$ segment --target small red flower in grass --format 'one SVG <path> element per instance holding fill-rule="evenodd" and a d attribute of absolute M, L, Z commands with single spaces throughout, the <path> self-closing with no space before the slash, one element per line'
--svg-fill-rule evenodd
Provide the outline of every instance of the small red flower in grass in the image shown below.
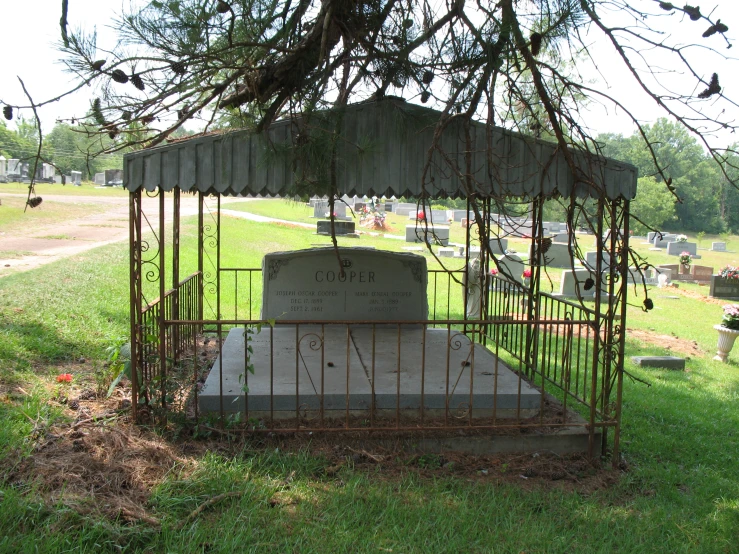
<path fill-rule="evenodd" d="M 66 373 L 62 373 L 64 374 L 59 374 L 56 379 L 58 383 L 68 382 L 72 382 L 73 378 L 72 374 Z"/>

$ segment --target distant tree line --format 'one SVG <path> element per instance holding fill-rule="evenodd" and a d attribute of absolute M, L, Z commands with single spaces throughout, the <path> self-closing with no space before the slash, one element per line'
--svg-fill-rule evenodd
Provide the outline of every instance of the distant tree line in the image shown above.
<path fill-rule="evenodd" d="M 59 173 L 68 175 L 73 171 L 81 171 L 83 180 L 92 180 L 95 174 L 108 169 L 121 169 L 123 153 L 107 154 L 100 154 L 102 143 L 107 137 L 95 136 L 91 137 L 80 128 L 64 123 L 58 123 L 51 131 L 43 137 L 42 160 L 54 165 Z M 38 133 L 35 121 L 18 118 L 15 122 L 16 129 L 10 129 L 4 121 L 0 121 L 0 154 L 7 159 L 18 159 L 32 164 L 38 148 Z"/>
<path fill-rule="evenodd" d="M 644 140 L 637 133 L 626 138 L 619 134 L 601 134 L 595 139 L 601 146 L 603 155 L 633 164 L 639 169 L 639 178 L 636 197 L 631 206 L 633 216 L 630 226 L 637 234 L 646 231 L 647 226 L 663 230 L 679 230 L 714 234 L 739 231 L 739 192 L 726 176 L 735 181 L 739 174 L 732 166 L 738 162 L 735 154 L 727 155 L 723 172 L 718 163 L 705 152 L 696 139 L 677 123 L 661 118 L 652 125 L 646 125 L 643 129 L 654 151 L 670 175 L 675 194 L 671 193 L 656 168 Z"/>
<path fill-rule="evenodd" d="M 643 129 L 658 159 L 662 160 L 666 173 L 671 176 L 672 193 L 655 167 L 653 159 L 642 137 L 636 133 L 626 138 L 620 134 L 606 133 L 598 135 L 595 140 L 604 156 L 633 164 L 638 168 L 639 177 L 636 197 L 632 202 L 630 228 L 637 234 L 645 233 L 650 228 L 661 230 L 677 230 L 715 234 L 727 232 L 739 232 L 739 191 L 730 181 L 739 179 L 739 171 L 732 167 L 739 165 L 739 158 L 734 154 L 727 155 L 723 172 L 714 158 L 708 155 L 693 136 L 677 123 L 661 118 L 652 125 L 645 125 Z M 564 212 L 556 200 L 545 205 L 544 220 L 561 220 Z M 464 199 L 434 200 L 436 205 L 463 209 L 466 204 Z M 523 214 L 525 210 L 519 205 L 509 205 L 509 215 Z M 734 150 L 737 145 L 732 145 L 728 150 Z"/>

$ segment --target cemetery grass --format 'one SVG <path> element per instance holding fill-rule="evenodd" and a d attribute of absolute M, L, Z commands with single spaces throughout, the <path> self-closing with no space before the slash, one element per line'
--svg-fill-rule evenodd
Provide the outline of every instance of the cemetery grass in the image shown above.
<path fill-rule="evenodd" d="M 117 244 L 23 273 L 0 277 L 0 496 L 4 512 L 0 524 L 0 551 L 81 552 L 131 551 L 222 552 L 248 551 L 485 552 L 735 552 L 739 518 L 739 413 L 739 365 L 711 362 L 715 337 L 705 329 L 721 309 L 687 297 L 642 316 L 637 307 L 629 311 L 629 326 L 665 330 L 687 340 L 698 340 L 705 354 L 690 360 L 686 372 L 641 369 L 628 362 L 628 371 L 652 387 L 626 379 L 624 396 L 623 467 L 613 471 L 607 459 L 600 470 L 551 455 L 512 457 L 441 457 L 367 451 L 372 457 L 318 441 L 261 444 L 191 436 L 186 427 L 139 429 L 127 424 L 125 411 L 109 416 L 107 423 L 82 428 L 87 435 L 74 440 L 68 433 L 76 414 L 60 398 L 99 388 L 105 374 L 106 348 L 128 334 L 127 245 Z M 248 248 L 226 253 L 229 264 L 258 268 L 263 251 L 308 247 L 320 238 L 290 226 L 231 221 L 224 241 L 248 237 Z M 627 356 L 667 352 L 627 340 Z M 71 387 L 55 383 L 60 372 L 75 375 Z M 100 399 L 88 405 L 109 411 L 111 403 Z M 183 258 L 183 275 L 194 266 L 194 259 Z M 194 240 L 191 226 L 182 241 Z"/>
<path fill-rule="evenodd" d="M 59 202 L 52 200 L 44 200 L 41 205 L 33 209 L 29 207 L 24 213 L 26 199 L 21 197 L 14 197 L 2 196 L 0 208 L 0 233 L 6 233 L 14 235 L 20 235 L 26 233 L 29 227 L 29 221 L 34 230 L 41 230 L 48 227 L 52 227 L 60 223 L 76 220 L 82 217 L 109 210 L 110 206 L 96 204 L 88 202 L 80 203 Z"/>
<path fill-rule="evenodd" d="M 121 197 L 128 197 L 128 192 L 120 186 L 114 186 L 104 187 L 97 185 L 93 182 L 86 181 L 80 186 L 44 183 L 35 183 L 34 189 L 37 196 L 51 195 L 82 196 Z M 27 195 L 28 191 L 28 183 L 0 183 L 0 193 L 20 194 Z"/>

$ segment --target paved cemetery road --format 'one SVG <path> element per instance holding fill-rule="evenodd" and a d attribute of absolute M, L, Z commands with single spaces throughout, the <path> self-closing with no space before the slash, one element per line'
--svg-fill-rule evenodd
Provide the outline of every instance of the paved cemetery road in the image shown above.
<path fill-rule="evenodd" d="M 27 220 L 22 220 L 18 227 L 0 232 L 0 277 L 15 272 L 24 271 L 87 251 L 100 246 L 128 240 L 129 197 L 72 196 L 68 195 L 45 195 L 44 202 L 39 208 L 51 210 L 54 203 L 64 203 L 95 206 L 89 215 L 69 220 L 39 224 L 30 213 Z M 181 216 L 193 215 L 197 213 L 197 198 L 190 195 L 182 195 L 181 200 Z M 157 199 L 144 197 L 144 211 L 150 216 L 157 213 Z M 4 198 L 26 198 L 26 194 L 14 194 L 0 193 L 0 201 Z M 172 201 L 167 199 L 166 221 L 172 221 Z M 237 199 L 237 201 L 247 201 L 251 199 Z"/>

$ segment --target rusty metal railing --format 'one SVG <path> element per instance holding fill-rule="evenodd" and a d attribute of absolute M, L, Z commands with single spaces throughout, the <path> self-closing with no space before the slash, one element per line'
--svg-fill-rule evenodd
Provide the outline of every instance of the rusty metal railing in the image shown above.
<path fill-rule="evenodd" d="M 142 310 L 142 339 L 139 361 L 145 399 L 153 405 L 184 411 L 198 419 L 215 417 L 223 422 L 236 417 L 256 431 L 369 430 L 387 429 L 408 430 L 534 428 L 549 430 L 577 425 L 591 430 L 614 425 L 597 410 L 598 422 L 575 418 L 566 408 L 570 399 L 588 407 L 597 401 L 590 392 L 599 389 L 602 369 L 593 346 L 593 311 L 572 302 L 543 293 L 538 295 L 537 319 L 527 320 L 528 289 L 516 283 L 494 279 L 488 295 L 488 317 L 480 321 L 449 317 L 454 311 L 454 281 L 440 271 L 429 278 L 430 320 L 407 322 L 278 321 L 272 325 L 254 318 L 261 285 L 261 269 L 223 269 L 222 288 L 234 296 L 221 307 L 233 318 L 203 319 L 198 297 L 201 275 L 197 272 Z M 225 379 L 224 362 L 229 346 L 226 336 L 235 329 L 243 337 L 259 337 L 257 377 L 248 370 L 255 362 L 255 343 L 244 338 L 241 380 L 235 383 Z M 292 394 L 289 409 L 278 373 L 276 344 L 289 351 Z M 158 338 L 160 321 L 164 321 L 168 367 L 162 372 Z M 423 330 L 422 342 L 406 342 L 403 336 Z M 417 367 L 412 376 L 404 372 L 409 356 L 413 356 Z M 552 396 L 560 399 L 564 409 L 552 410 L 547 401 Z M 210 389 L 210 405 L 204 405 L 202 388 Z M 360 337 L 366 347 L 360 356 L 354 354 Z M 507 388 L 505 406 L 501 392 L 504 381 L 514 389 Z M 169 396 L 168 402 L 154 402 L 156 394 Z M 439 343 L 434 349 L 427 348 L 428 336 Z M 537 392 L 534 405 L 529 392 L 533 386 Z M 213 340 L 201 333 L 210 329 Z M 336 347 L 343 353 L 337 363 Z M 334 390 L 339 369 L 339 389 Z M 334 389 L 326 389 L 331 377 Z M 345 332 L 338 340 L 336 331 Z"/>

